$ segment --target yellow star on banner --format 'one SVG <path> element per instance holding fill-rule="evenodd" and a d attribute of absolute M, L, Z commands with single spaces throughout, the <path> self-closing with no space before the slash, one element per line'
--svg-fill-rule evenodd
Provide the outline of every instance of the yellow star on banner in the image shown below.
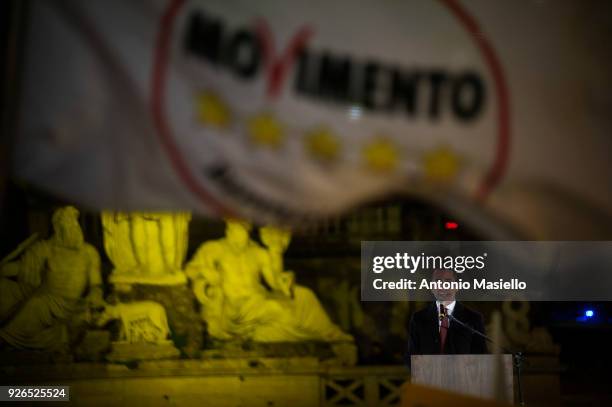
<path fill-rule="evenodd" d="M 197 118 L 201 123 L 212 127 L 221 128 L 227 127 L 230 123 L 231 115 L 227 106 L 222 99 L 212 92 L 206 91 L 199 93 L 196 97 Z"/>
<path fill-rule="evenodd" d="M 250 119 L 247 124 L 248 134 L 251 142 L 257 145 L 267 146 L 273 148 L 277 148 L 281 146 L 284 140 L 284 132 L 281 125 L 271 113 L 263 113 Z"/>
<path fill-rule="evenodd" d="M 390 172 L 396 169 L 399 163 L 400 154 L 395 144 L 388 139 L 384 138 L 380 138 L 368 144 L 363 150 L 364 161 L 368 168 L 377 172 Z"/>
<path fill-rule="evenodd" d="M 305 142 L 308 153 L 314 158 L 321 161 L 330 162 L 338 157 L 340 149 L 340 144 L 336 135 L 326 128 L 320 128 L 307 134 Z"/>
<path fill-rule="evenodd" d="M 447 147 L 443 146 L 425 153 L 423 157 L 423 165 L 426 179 L 436 182 L 448 182 L 453 180 L 456 176 L 461 165 L 460 159 L 454 151 Z"/>

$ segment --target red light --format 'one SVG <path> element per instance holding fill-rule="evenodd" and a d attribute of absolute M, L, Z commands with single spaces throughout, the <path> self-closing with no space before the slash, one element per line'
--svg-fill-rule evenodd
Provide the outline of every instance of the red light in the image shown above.
<path fill-rule="evenodd" d="M 451 221 L 449 221 L 445 223 L 445 228 L 449 230 L 453 230 L 458 228 L 458 223 Z"/>

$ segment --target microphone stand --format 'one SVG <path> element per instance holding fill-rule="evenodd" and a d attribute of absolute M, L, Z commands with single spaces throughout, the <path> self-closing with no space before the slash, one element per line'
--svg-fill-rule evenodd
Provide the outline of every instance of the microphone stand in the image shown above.
<path fill-rule="evenodd" d="M 519 405 L 523 406 L 525 405 L 523 396 L 521 378 L 521 373 L 524 360 L 524 356 L 522 352 L 513 352 L 504 347 L 498 346 L 506 353 L 512 354 L 513 358 L 513 365 L 517 373 L 518 391 Z M 477 330 L 471 326 L 459 320 L 450 314 L 446 313 L 445 312 L 444 316 L 448 317 L 450 321 L 454 322 L 468 330 L 472 333 L 480 336 L 489 342 L 497 345 L 490 337 L 483 333 Z"/>

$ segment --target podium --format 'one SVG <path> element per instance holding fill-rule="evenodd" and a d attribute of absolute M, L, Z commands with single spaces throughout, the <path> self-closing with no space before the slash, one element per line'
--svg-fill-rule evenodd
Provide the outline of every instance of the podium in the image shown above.
<path fill-rule="evenodd" d="M 512 355 L 412 355 L 411 360 L 411 382 L 417 384 L 443 389 L 454 392 L 491 400 L 496 398 L 496 394 L 501 394 L 508 403 L 513 403 L 514 396 L 513 373 L 513 362 Z"/>

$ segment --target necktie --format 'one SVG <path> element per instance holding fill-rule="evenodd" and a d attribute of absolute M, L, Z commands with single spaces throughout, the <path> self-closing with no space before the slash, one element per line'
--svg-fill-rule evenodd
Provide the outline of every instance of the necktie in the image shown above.
<path fill-rule="evenodd" d="M 445 315 L 444 316 L 441 321 L 439 335 L 440 333 L 440 354 L 443 354 L 447 335 L 449 326 L 449 320 L 447 315 L 447 311 L 444 306 L 445 305 L 440 304 L 440 311 L 441 315 Z"/>

